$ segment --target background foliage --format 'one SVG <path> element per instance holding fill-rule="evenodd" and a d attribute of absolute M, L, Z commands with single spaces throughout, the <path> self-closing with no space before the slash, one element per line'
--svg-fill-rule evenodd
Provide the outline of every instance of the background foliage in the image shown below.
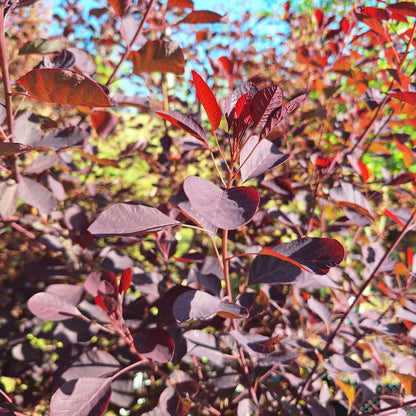
<path fill-rule="evenodd" d="M 135 2 L 113 0 L 84 17 L 79 2 L 63 1 L 61 12 L 54 14 L 40 2 L 0 5 L 2 87 L 0 165 L 1 390 L 0 410 L 14 414 L 73 414 L 76 401 L 78 415 L 123 414 L 206 415 L 278 415 L 410 414 L 416 402 L 415 379 L 415 203 L 416 173 L 415 152 L 415 3 L 339 4 L 299 8 L 286 3 L 279 17 L 266 12 L 255 16 L 246 13 L 238 22 L 209 11 L 197 13 L 191 0 Z M 263 142 L 269 146 L 254 164 L 252 177 L 241 168 L 237 155 L 239 126 L 225 122 L 226 109 L 238 113 L 236 101 L 227 107 L 226 96 L 253 98 L 248 124 L 260 103 L 249 94 L 247 80 L 268 94 L 283 91 L 282 103 L 275 96 L 264 107 L 271 120 L 283 114 L 295 101 L 299 108 L 280 121 Z M 204 205 L 191 199 L 215 184 L 217 192 L 241 187 L 247 178 L 244 211 L 259 207 L 251 218 L 221 232 L 203 219 L 235 221 L 235 214 L 214 216 Z M 108 208 L 129 201 L 140 201 L 144 216 L 134 216 L 133 233 L 122 229 L 130 217 L 116 212 L 116 226 L 109 232 Z M 176 112 L 172 124 L 156 114 L 175 110 L 190 117 L 208 133 L 205 144 Z M 276 29 L 255 43 L 255 28 L 270 19 L 285 22 L 284 30 Z M 236 175 L 224 185 L 220 179 L 234 159 Z M 213 121 L 214 103 L 220 102 L 223 114 L 220 126 Z M 58 28 L 53 36 L 46 35 L 48 24 Z M 225 204 L 236 201 L 225 192 Z M 150 206 L 158 211 L 150 221 Z M 210 98 L 204 79 L 216 98 Z"/>

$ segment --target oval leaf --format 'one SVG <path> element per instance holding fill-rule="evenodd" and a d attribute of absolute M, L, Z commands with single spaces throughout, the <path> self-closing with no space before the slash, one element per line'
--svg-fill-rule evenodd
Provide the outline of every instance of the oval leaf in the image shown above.
<path fill-rule="evenodd" d="M 261 175 L 271 169 L 278 166 L 286 161 L 290 156 L 279 151 L 279 149 L 273 143 L 267 140 L 261 140 L 259 143 L 253 136 L 244 146 L 240 154 L 241 175 L 243 182 L 245 182 L 250 179 Z"/>
<path fill-rule="evenodd" d="M 130 58 L 133 62 L 133 73 L 139 75 L 143 72 L 148 72 L 173 73 L 181 76 L 184 72 L 185 62 L 182 50 L 178 45 L 172 42 L 163 40 L 153 40 L 148 42 L 138 51 L 131 52 Z"/>
<path fill-rule="evenodd" d="M 244 318 L 248 317 L 248 310 L 240 305 L 222 301 L 218 298 L 204 292 L 195 290 L 190 290 L 178 296 L 173 305 L 173 313 L 176 319 L 180 322 L 192 320 L 202 320 L 211 318 L 217 314 L 229 319 L 240 318 Z"/>
<path fill-rule="evenodd" d="M 176 110 L 172 111 L 156 111 L 156 113 L 169 122 L 185 131 L 204 143 L 208 148 L 208 139 L 207 134 L 201 125 L 195 120 L 191 116 L 183 114 Z"/>
<path fill-rule="evenodd" d="M 71 126 L 59 129 L 58 129 L 48 133 L 40 140 L 40 142 L 36 143 L 36 147 L 40 147 L 49 149 L 54 150 L 58 150 L 78 145 L 81 145 L 84 140 L 89 136 L 88 132 L 78 127 L 74 126 Z"/>
<path fill-rule="evenodd" d="M 173 340 L 168 331 L 161 328 L 150 328 L 136 333 L 134 337 L 134 345 L 137 351 L 149 359 L 151 359 L 159 363 L 166 363 L 171 361 L 174 355 L 175 345 Z"/>
<path fill-rule="evenodd" d="M 0 215 L 3 219 L 11 217 L 16 212 L 18 200 L 18 184 L 14 183 L 9 185 L 9 184 L 3 181 L 0 185 Z"/>
<path fill-rule="evenodd" d="M 201 102 L 206 112 L 211 126 L 214 132 L 219 126 L 221 121 L 222 115 L 221 109 L 218 104 L 216 99 L 212 91 L 203 78 L 199 74 L 192 70 L 192 75 L 194 83 L 196 90 L 197 97 Z"/>
<path fill-rule="evenodd" d="M 21 153 L 26 152 L 32 149 L 32 147 L 28 145 L 20 143 L 19 143 L 0 142 L 0 156 L 6 156 L 13 155 Z"/>
<path fill-rule="evenodd" d="M 263 89 L 257 92 L 253 98 L 251 105 L 251 112 L 255 126 L 260 125 L 264 125 L 271 115 L 282 105 L 283 101 L 283 93 L 281 89 L 277 86 L 272 86 Z"/>
<path fill-rule="evenodd" d="M 235 229 L 249 222 L 256 211 L 259 204 L 259 194 L 254 188 L 248 187 L 238 187 L 222 190 L 207 180 L 196 176 L 189 176 L 183 183 L 184 191 L 190 202 L 193 209 L 205 218 L 216 227 L 224 229 Z"/>
<path fill-rule="evenodd" d="M 327 274 L 331 267 L 338 265 L 344 259 L 344 248 L 337 240 L 330 238 L 311 238 L 307 237 L 293 241 L 289 243 L 283 243 L 270 249 L 262 249 L 251 265 L 249 277 L 249 284 L 263 283 L 278 284 L 294 283 L 300 275 L 302 270 L 321 275 Z"/>
<path fill-rule="evenodd" d="M 112 391 L 110 378 L 104 378 L 87 377 L 69 381 L 65 383 L 53 394 L 50 406 L 51 416 L 59 415 L 60 416 L 102 416 L 107 409 Z"/>
<path fill-rule="evenodd" d="M 16 81 L 22 87 L 26 90 L 31 98 L 41 101 L 59 104 L 78 106 L 97 107 L 108 107 L 114 105 L 104 88 L 90 78 L 76 71 L 68 69 L 46 68 L 32 70 Z"/>
<path fill-rule="evenodd" d="M 222 16 L 217 13 L 211 11 L 203 10 L 196 10 L 198 11 L 193 11 L 187 15 L 184 19 L 180 20 L 177 24 L 188 23 L 188 24 L 221 23 L 225 23 L 228 19 L 227 15 Z"/>
<path fill-rule="evenodd" d="M 180 222 L 169 217 L 157 209 L 140 203 L 116 203 L 103 211 L 93 223 L 89 226 L 88 231 L 92 234 L 102 237 L 111 236 L 130 236 L 150 233 L 156 231 L 180 224 Z"/>
<path fill-rule="evenodd" d="M 42 292 L 34 295 L 28 300 L 28 308 L 34 315 L 40 319 L 52 321 L 60 321 L 70 319 L 81 314 L 79 311 L 73 304 L 53 293 Z"/>
<path fill-rule="evenodd" d="M 26 203 L 38 209 L 41 213 L 45 214 L 49 214 L 55 209 L 56 205 L 56 200 L 53 195 L 49 190 L 39 183 L 29 178 L 21 176 L 19 180 L 18 189 L 18 193 L 20 198 Z"/>

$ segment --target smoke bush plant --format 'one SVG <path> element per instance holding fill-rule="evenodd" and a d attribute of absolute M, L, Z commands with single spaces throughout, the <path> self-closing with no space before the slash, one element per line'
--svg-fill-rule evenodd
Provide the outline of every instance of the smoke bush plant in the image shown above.
<path fill-rule="evenodd" d="M 119 155 L 120 161 L 100 157 L 89 141 L 91 130 L 101 139 L 112 137 L 119 120 L 107 107 L 130 104 L 150 112 L 149 104 L 136 97 L 110 96 L 108 88 L 97 81 L 86 51 L 39 39 L 27 41 L 23 30 L 6 39 L 4 28 L 22 17 L 25 1 L 0 4 L 1 61 L 5 102 L 0 147 L 1 156 L 0 209 L 10 253 L 17 252 L 15 239 L 30 254 L 21 277 L 5 292 L 8 306 L 22 290 L 33 319 L 9 319 L 4 332 L 23 331 L 28 337 L 15 336 L 3 359 L 4 374 L 30 373 L 37 386 L 17 405 L 30 408 L 32 403 L 50 401 L 51 415 L 100 415 L 123 408 L 133 414 L 193 415 L 293 415 L 370 414 L 408 409 L 414 402 L 415 361 L 413 357 L 415 315 L 413 250 L 405 238 L 415 223 L 416 211 L 407 210 L 415 175 L 410 168 L 414 154 L 405 131 L 390 133 L 385 127 L 401 129 L 405 116 L 411 125 L 415 98 L 408 74 L 415 68 L 408 57 L 416 27 L 393 34 L 386 22 L 406 24 L 416 15 L 414 5 L 403 2 L 383 8 L 356 7 L 352 16 L 337 19 L 319 10 L 307 18 L 296 17 L 287 4 L 284 17 L 291 26 L 290 46 L 298 39 L 299 48 L 290 48 L 278 73 L 267 78 L 262 73 L 277 73 L 274 52 L 263 53 L 262 69 L 248 51 L 224 57 L 212 64 L 216 79 L 227 79 L 230 93 L 220 104 L 213 91 L 197 72 L 191 72 L 194 89 L 204 112 L 169 110 L 184 103 L 168 96 L 166 78 L 145 77 L 147 72 L 183 74 L 186 59 L 197 56 L 170 41 L 165 34 L 190 24 L 221 23 L 225 18 L 213 12 L 186 10 L 191 5 L 169 0 L 167 7 L 152 0 L 134 7 L 129 2 L 111 1 L 113 13 L 97 9 L 92 15 L 109 14 L 95 46 L 109 55 L 98 58 L 113 70 L 105 82 L 110 87 L 126 58 L 132 61 L 133 70 L 163 94 L 163 109 L 155 112 L 165 124 L 150 132 L 160 138 L 161 152 L 142 140 L 129 145 Z M 141 183 L 156 175 L 156 196 L 142 201 L 115 183 L 103 193 L 83 180 L 94 171 L 87 163 L 112 169 L 137 154 L 149 164 Z M 365 155 L 376 157 L 381 152 L 403 158 L 404 169 L 371 181 Z M 15 41 L 21 55 L 48 54 L 30 70 L 20 65 L 10 81 L 7 44 Z M 66 33 L 72 33 L 80 12 L 71 2 L 66 9 Z M 390 70 L 361 67 L 384 50 Z M 38 106 L 16 113 L 17 99 L 42 101 L 42 117 Z M 6 392 L 0 410 L 19 414 Z M 117 65 L 108 57 L 115 56 L 117 41 L 126 45 Z M 352 36 L 360 21 L 371 30 Z M 293 94 L 296 85 L 309 85 L 308 93 Z M 9 356 L 19 363 L 14 371 L 6 367 Z M 345 264 L 338 268 L 345 255 L 343 245 L 349 246 Z M 308 70 L 288 65 L 297 61 Z M 179 18 L 173 25 L 166 16 Z M 123 30 L 113 31 L 120 20 Z M 41 327 L 40 320 L 55 322 Z M 16 306 L 13 317 L 23 313 Z M 392 77 L 387 91 L 386 77 Z M 144 32 L 149 40 L 139 40 Z M 240 80 L 250 74 L 251 81 Z"/>

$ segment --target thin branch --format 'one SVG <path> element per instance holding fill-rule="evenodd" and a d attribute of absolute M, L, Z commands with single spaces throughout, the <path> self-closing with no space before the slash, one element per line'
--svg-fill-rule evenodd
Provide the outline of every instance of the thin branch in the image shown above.
<path fill-rule="evenodd" d="M 126 50 L 121 59 L 117 65 L 114 69 L 113 72 L 106 83 L 107 86 L 111 84 L 115 78 L 117 73 L 122 65 L 127 59 L 131 51 L 131 49 L 134 44 L 143 31 L 144 24 L 146 21 L 155 2 L 155 0 L 150 0 L 150 1 L 143 16 L 135 35 L 131 41 L 127 46 Z"/>

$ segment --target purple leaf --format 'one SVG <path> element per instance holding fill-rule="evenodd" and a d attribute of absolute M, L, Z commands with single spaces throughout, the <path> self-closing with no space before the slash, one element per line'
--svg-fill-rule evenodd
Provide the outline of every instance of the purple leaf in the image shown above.
<path fill-rule="evenodd" d="M 130 236 L 150 233 L 174 226 L 181 223 L 169 217 L 157 209 L 140 203 L 132 203 L 118 203 L 114 204 L 102 212 L 94 222 L 90 226 L 88 230 L 90 233 L 101 237 L 112 236 Z"/>
<path fill-rule="evenodd" d="M 269 355 L 275 351 L 275 345 L 279 342 L 278 337 L 272 338 L 263 335 L 257 334 L 246 334 L 244 335 L 239 332 L 235 330 L 231 330 L 230 333 L 236 340 L 239 343 L 249 352 L 253 355 L 259 357 L 264 357 Z"/>
<path fill-rule="evenodd" d="M 251 105 L 251 112 L 255 126 L 261 125 L 260 126 L 264 125 L 273 113 L 282 105 L 283 99 L 283 94 L 281 89 L 277 86 L 271 86 L 258 91 L 253 98 Z"/>
<path fill-rule="evenodd" d="M 238 187 L 222 190 L 207 180 L 196 176 L 191 176 L 186 178 L 183 185 L 185 193 L 189 200 L 193 209 L 205 218 L 216 227 L 230 230 L 235 229 L 249 222 L 256 211 L 259 204 L 259 194 L 254 188 L 248 187 Z"/>
<path fill-rule="evenodd" d="M 276 284 L 281 284 L 294 283 L 300 276 L 303 268 L 317 274 L 322 275 L 328 273 L 329 269 L 340 263 L 344 257 L 344 248 L 337 240 L 329 238 L 311 238 L 307 237 L 293 241 L 289 243 L 281 243 L 271 249 L 279 255 L 276 257 L 262 255 L 258 255 L 251 264 L 249 276 L 249 284 L 263 283 Z M 277 258 L 280 254 L 282 258 Z"/>
<path fill-rule="evenodd" d="M 19 197 L 26 203 L 38 209 L 41 213 L 45 214 L 49 214 L 55 209 L 56 205 L 56 201 L 51 192 L 42 185 L 34 180 L 23 176 L 21 176 L 19 180 L 18 189 Z"/>
<path fill-rule="evenodd" d="M 86 377 L 75 380 L 71 380 L 63 384 L 53 395 L 51 400 L 50 409 L 52 416 L 102 416 L 105 412 L 108 406 L 111 394 L 111 378 L 104 378 Z"/>
<path fill-rule="evenodd" d="M 192 206 L 189 200 L 184 191 L 182 186 L 179 192 L 175 196 L 171 197 L 169 201 L 177 207 L 186 217 L 190 219 L 201 227 L 210 232 L 216 234 L 218 229 L 207 219 L 198 213 Z"/>
<path fill-rule="evenodd" d="M 373 222 L 374 220 L 374 216 L 373 211 L 369 203 L 363 194 L 350 183 L 342 182 L 340 187 L 335 188 L 331 189 L 329 195 L 333 200 L 337 201 L 340 206 L 344 208 L 346 216 L 349 218 L 354 219 L 354 217 L 350 211 L 352 210 L 365 217 Z"/>
<path fill-rule="evenodd" d="M 319 316 L 328 328 L 329 328 L 329 325 L 332 314 L 331 310 L 329 307 L 318 301 L 312 297 L 310 297 L 307 302 L 309 309 L 318 316 Z"/>
<path fill-rule="evenodd" d="M 160 411 L 162 416 L 186 416 L 191 408 L 192 404 L 192 400 L 184 400 L 173 386 L 169 386 L 160 394 L 159 401 L 159 405 Z"/>
<path fill-rule="evenodd" d="M 176 319 L 180 322 L 191 320 L 202 320 L 211 318 L 217 314 L 226 318 L 244 318 L 248 317 L 248 313 L 247 309 L 239 305 L 223 301 L 205 292 L 194 290 L 190 290 L 178 296 L 173 305 L 173 313 Z"/>
<path fill-rule="evenodd" d="M 207 134 L 201 125 L 194 119 L 190 116 L 182 113 L 178 111 L 174 110 L 175 111 L 156 111 L 156 113 L 166 120 L 185 131 L 204 143 L 206 147 L 209 147 Z"/>
<path fill-rule="evenodd" d="M 0 215 L 3 219 L 11 217 L 15 213 L 17 208 L 18 198 L 18 184 L 14 183 L 10 185 L 5 182 L 0 182 Z"/>
<path fill-rule="evenodd" d="M 223 111 L 226 116 L 229 127 L 234 116 L 236 104 L 240 97 L 241 97 L 247 93 L 247 97 L 253 97 L 258 91 L 257 86 L 251 82 L 245 82 L 235 89 L 232 93 L 228 95 L 224 103 L 223 107 Z"/>
<path fill-rule="evenodd" d="M 65 300 L 71 304 L 75 306 L 79 304 L 82 300 L 84 296 L 84 289 L 82 286 L 67 284 L 51 284 L 46 289 L 46 293 L 54 294 Z"/>
<path fill-rule="evenodd" d="M 65 370 L 61 376 L 62 381 L 68 381 L 85 377 L 108 377 L 116 373 L 120 368 L 120 362 L 107 352 L 99 350 L 88 350 L 78 356 L 75 360 L 71 361 L 70 366 Z"/>
<path fill-rule="evenodd" d="M 89 133 L 82 129 L 78 127 L 74 126 L 70 126 L 65 128 L 59 129 L 52 132 L 46 134 L 40 141 L 36 143 L 36 147 L 40 147 L 49 149 L 53 150 L 57 150 L 67 148 L 72 146 L 81 145 L 84 140 L 89 137 Z"/>
<path fill-rule="evenodd" d="M 28 300 L 28 308 L 35 316 L 42 320 L 57 321 L 67 320 L 80 315 L 80 311 L 71 303 L 59 296 L 53 293 L 42 292 L 34 295 Z"/>
<path fill-rule="evenodd" d="M 168 331 L 161 328 L 150 328 L 145 330 L 137 332 L 134 337 L 134 345 L 137 351 L 149 359 L 151 359 L 159 363 L 166 363 L 171 361 L 175 350 L 175 345 L 173 340 Z"/>
<path fill-rule="evenodd" d="M 263 139 L 267 137 L 282 120 L 290 114 L 298 107 L 303 103 L 306 98 L 307 94 L 301 94 L 288 102 L 282 107 L 280 111 L 275 112 L 266 122 L 260 134 L 260 138 Z"/>
<path fill-rule="evenodd" d="M 59 162 L 59 157 L 54 153 L 50 154 L 40 154 L 37 159 L 36 159 L 31 163 L 25 167 L 24 172 L 26 174 L 37 174 L 42 172 L 51 168 Z"/>
<path fill-rule="evenodd" d="M 289 155 L 283 153 L 271 142 L 267 140 L 262 140 L 258 143 L 257 137 L 252 137 L 244 146 L 240 155 L 241 175 L 243 182 L 245 182 L 250 179 L 261 175 L 271 169 L 285 162 L 289 157 Z M 256 145 L 257 145 L 254 151 L 253 150 Z"/>

